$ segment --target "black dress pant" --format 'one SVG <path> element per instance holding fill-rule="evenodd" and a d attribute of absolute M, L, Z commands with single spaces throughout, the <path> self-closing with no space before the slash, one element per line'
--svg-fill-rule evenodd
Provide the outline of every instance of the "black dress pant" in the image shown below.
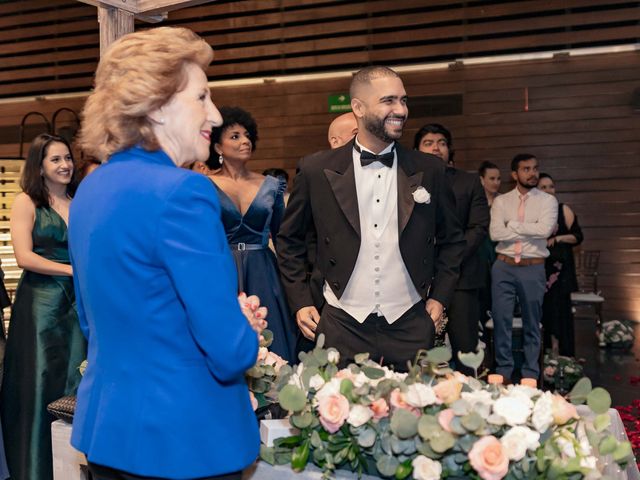
<path fill-rule="evenodd" d="M 451 345 L 452 353 L 452 357 L 455 362 L 455 369 L 466 375 L 473 375 L 473 370 L 463 365 L 458 358 L 458 352 L 468 353 L 476 351 L 478 342 L 479 332 L 480 311 L 479 304 L 479 292 L 476 288 L 467 290 L 455 290 L 450 307 L 447 313 L 448 318 L 447 331 Z"/>
<path fill-rule="evenodd" d="M 342 310 L 329 305 L 325 305 L 315 334 L 325 333 L 325 347 L 335 347 L 340 353 L 340 367 L 344 368 L 354 361 L 355 355 L 361 353 L 369 353 L 372 360 L 387 366 L 393 366 L 396 371 L 407 371 L 407 361 L 413 362 L 418 350 L 432 348 L 435 337 L 435 325 L 425 310 L 425 303 L 420 301 L 404 313 L 401 317 L 390 325 L 385 317 L 374 314 L 369 315 L 362 324 Z"/>
<path fill-rule="evenodd" d="M 92 480 L 164 480 L 159 477 L 149 477 L 136 475 L 111 468 L 99 465 L 89 462 L 88 465 Z M 235 472 L 233 473 L 216 476 L 203 477 L 195 480 L 241 480 L 242 472 Z"/>

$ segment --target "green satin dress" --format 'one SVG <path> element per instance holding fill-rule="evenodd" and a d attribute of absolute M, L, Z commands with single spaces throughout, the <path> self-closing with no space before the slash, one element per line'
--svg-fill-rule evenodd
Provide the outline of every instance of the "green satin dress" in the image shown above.
<path fill-rule="evenodd" d="M 86 341 L 80 329 L 75 308 L 75 297 L 72 277 L 44 275 L 25 270 L 18 285 L 10 321 L 5 360 L 5 371 L 0 394 L 0 410 L 4 435 L 4 442 L 11 480 L 49 480 L 53 478 L 51 443 L 51 424 L 54 419 L 45 409 L 49 403 L 65 395 L 75 394 L 80 378 L 78 367 L 86 357 Z M 67 245 L 67 229 L 64 221 L 52 208 L 40 207 L 36 209 L 35 222 L 32 234 L 34 252 L 50 260 L 61 263 L 70 263 Z"/>

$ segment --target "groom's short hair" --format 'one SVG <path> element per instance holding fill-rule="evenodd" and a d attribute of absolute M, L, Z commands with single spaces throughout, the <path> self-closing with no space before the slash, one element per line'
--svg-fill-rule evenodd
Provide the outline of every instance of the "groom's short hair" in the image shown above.
<path fill-rule="evenodd" d="M 400 78 L 397 72 L 386 66 L 369 66 L 360 70 L 353 76 L 350 87 L 350 96 L 352 99 L 357 97 L 358 92 L 361 87 L 366 84 L 370 84 L 372 80 L 379 78 L 392 77 Z"/>

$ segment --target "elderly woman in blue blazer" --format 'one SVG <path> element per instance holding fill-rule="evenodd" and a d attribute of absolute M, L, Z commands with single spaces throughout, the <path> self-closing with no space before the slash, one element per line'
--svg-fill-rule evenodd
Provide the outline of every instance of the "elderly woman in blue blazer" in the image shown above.
<path fill-rule="evenodd" d="M 211 128 L 221 124 L 221 116 L 212 102 L 204 70 L 214 56 L 210 46 L 188 29 L 164 27 L 126 35 L 114 43 L 102 58 L 96 71 L 95 87 L 84 108 L 80 144 L 84 151 L 107 163 L 81 183 L 70 212 L 69 238 L 80 323 L 89 343 L 87 368 L 79 389 L 71 443 L 86 455 L 95 479 L 163 479 L 240 478 L 240 471 L 257 457 L 260 439 L 243 373 L 256 361 L 259 333 L 265 326 L 265 311 L 251 298 L 238 305 L 236 274 L 220 219 L 220 208 L 213 184 L 206 177 L 179 167 L 208 159 Z"/>

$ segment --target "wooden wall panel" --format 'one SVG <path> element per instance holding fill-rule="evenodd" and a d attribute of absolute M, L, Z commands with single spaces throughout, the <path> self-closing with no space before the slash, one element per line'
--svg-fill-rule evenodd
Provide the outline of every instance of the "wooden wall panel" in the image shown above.
<path fill-rule="evenodd" d="M 606 298 L 605 316 L 640 320 L 640 115 L 630 104 L 633 93 L 640 85 L 640 55 L 636 52 L 585 56 L 558 55 L 554 59 L 477 65 L 455 65 L 439 70 L 401 74 L 410 97 L 459 93 L 463 98 L 463 115 L 419 118 L 410 116 L 402 142 L 411 147 L 414 134 L 422 124 L 436 120 L 453 130 L 458 167 L 474 171 L 483 159 L 499 164 L 504 179 L 508 179 L 510 158 L 524 150 L 539 156 L 542 169 L 555 177 L 560 197 L 575 209 L 586 236 L 582 248 L 602 250 L 600 286 Z M 216 58 L 208 71 L 211 79 L 269 76 L 319 71 L 352 70 L 375 61 L 395 66 L 487 55 L 637 42 L 640 35 L 640 2 L 617 0 L 466 1 L 445 0 L 367 1 L 342 2 L 338 9 L 334 0 L 221 1 L 171 13 L 168 24 L 192 26 L 216 48 Z M 94 8 L 68 0 L 30 0 L 0 3 L 0 97 L 88 90 L 98 53 Z M 327 95 L 348 91 L 349 77 L 214 88 L 213 99 L 219 105 L 238 105 L 254 113 L 260 128 L 260 140 L 251 167 L 259 171 L 268 167 L 284 167 L 292 174 L 299 157 L 326 147 L 326 128 L 334 115 L 328 114 Z M 17 127 L 23 115 L 31 110 L 43 111 L 49 118 L 59 107 L 81 108 L 84 98 L 77 98 L 0 103 L 0 156 L 17 156 Z M 27 130 L 31 137 L 39 130 L 35 117 Z M 505 181 L 504 190 L 513 187 Z"/>

